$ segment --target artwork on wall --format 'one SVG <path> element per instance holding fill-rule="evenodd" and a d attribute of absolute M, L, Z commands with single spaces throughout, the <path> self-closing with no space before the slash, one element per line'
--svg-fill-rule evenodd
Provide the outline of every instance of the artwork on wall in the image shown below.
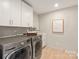
<path fill-rule="evenodd" d="M 54 21 L 53 19 L 52 25 L 52 29 L 54 33 L 63 33 L 64 31 L 64 19 L 55 19 Z"/>

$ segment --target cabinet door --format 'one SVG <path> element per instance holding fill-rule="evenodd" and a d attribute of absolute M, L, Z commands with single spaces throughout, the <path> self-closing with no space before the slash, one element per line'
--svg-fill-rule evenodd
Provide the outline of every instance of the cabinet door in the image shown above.
<path fill-rule="evenodd" d="M 11 14 L 12 26 L 21 26 L 21 0 L 11 0 Z"/>
<path fill-rule="evenodd" d="M 21 0 L 0 0 L 0 26 L 20 26 L 21 22 Z"/>
<path fill-rule="evenodd" d="M 22 0 L 22 26 L 27 27 L 32 27 L 33 25 L 33 9 L 24 2 Z"/>
<path fill-rule="evenodd" d="M 11 25 L 10 14 L 11 16 L 10 10 L 11 12 L 10 6 L 11 8 L 10 4 L 10 0 L 0 0 L 0 26 L 9 26 L 10 23 Z"/>
<path fill-rule="evenodd" d="M 28 7 L 28 10 L 29 14 L 28 19 L 29 27 L 33 27 L 33 9 L 30 7 Z"/>

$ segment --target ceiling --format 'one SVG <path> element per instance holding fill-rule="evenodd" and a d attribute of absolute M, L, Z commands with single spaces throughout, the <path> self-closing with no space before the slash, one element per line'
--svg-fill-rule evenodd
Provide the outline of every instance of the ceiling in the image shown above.
<path fill-rule="evenodd" d="M 33 6 L 35 12 L 39 13 L 37 14 L 42 14 L 47 12 L 54 11 L 58 9 L 60 9 L 74 6 L 78 4 L 78 1 L 76 0 L 26 0 L 27 2 Z M 54 4 L 57 3 L 59 4 L 59 7 L 54 7 Z"/>

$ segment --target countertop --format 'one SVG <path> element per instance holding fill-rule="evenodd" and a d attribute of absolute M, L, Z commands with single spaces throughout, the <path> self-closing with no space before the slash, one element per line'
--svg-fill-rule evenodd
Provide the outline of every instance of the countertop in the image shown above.
<path fill-rule="evenodd" d="M 11 42 L 11 44 L 14 43 L 20 42 L 24 40 L 30 39 L 31 38 L 36 36 L 32 36 L 20 35 L 15 35 L 17 36 L 9 37 L 0 38 L 0 45 L 10 44 Z M 38 34 L 37 36 L 39 36 Z"/>

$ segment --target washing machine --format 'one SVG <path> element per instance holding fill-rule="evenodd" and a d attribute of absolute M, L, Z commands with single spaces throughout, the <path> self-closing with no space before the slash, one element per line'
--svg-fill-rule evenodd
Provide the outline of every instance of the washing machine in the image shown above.
<path fill-rule="evenodd" d="M 0 46 L 0 59 L 32 59 L 32 54 L 31 41 L 31 37 L 30 39 L 24 40 L 18 41 L 20 42 L 9 43 L 1 45 Z"/>
<path fill-rule="evenodd" d="M 38 36 L 32 37 L 31 41 L 32 39 L 32 59 L 40 59 L 40 58 L 42 54 L 42 36 L 40 35 Z"/>

